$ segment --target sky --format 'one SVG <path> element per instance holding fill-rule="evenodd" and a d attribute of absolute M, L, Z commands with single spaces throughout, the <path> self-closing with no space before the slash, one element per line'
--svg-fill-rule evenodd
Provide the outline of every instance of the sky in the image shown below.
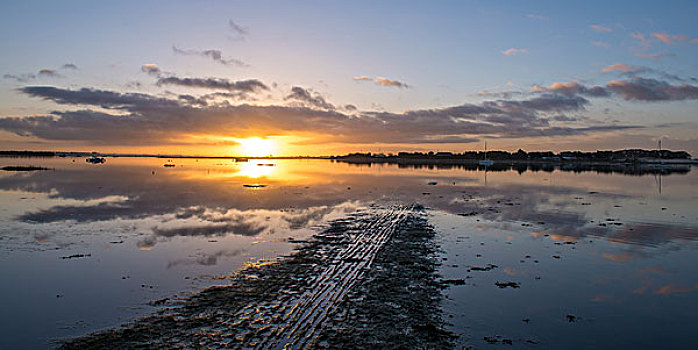
<path fill-rule="evenodd" d="M 661 138 L 663 147 L 698 154 L 698 3 L 694 1 L 436 1 L 46 1 L 2 1 L 0 13 L 0 149 L 58 150 L 199 155 L 328 155 L 352 152 L 451 151 L 481 150 L 486 139 L 489 149 L 537 151 L 655 148 Z"/>

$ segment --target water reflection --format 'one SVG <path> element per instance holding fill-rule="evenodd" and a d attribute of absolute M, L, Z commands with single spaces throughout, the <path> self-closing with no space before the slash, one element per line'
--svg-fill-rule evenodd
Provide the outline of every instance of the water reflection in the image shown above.
<path fill-rule="evenodd" d="M 591 166 L 583 168 L 498 165 L 486 168 L 467 165 L 374 164 L 370 166 L 315 160 L 283 161 L 176 160 L 176 167 L 164 168 L 160 159 L 112 159 L 98 166 L 62 159 L 0 159 L 0 165 L 39 165 L 56 170 L 0 173 L 0 194 L 3 199 L 0 235 L 2 277 L 17 288 L 3 290 L 3 297 L 20 305 L 32 302 L 76 322 L 88 319 L 88 330 L 112 325 L 149 311 L 115 312 L 115 305 L 143 305 L 144 301 L 165 297 L 192 287 L 191 282 L 203 276 L 220 276 L 261 259 L 272 260 L 291 251 L 294 240 L 306 238 L 329 221 L 375 203 L 419 203 L 429 208 L 443 235 L 448 262 L 444 275 L 463 279 L 462 266 L 500 265 L 493 273 L 500 278 L 533 278 L 556 268 L 551 262 L 579 256 L 577 265 L 566 266 L 564 272 L 588 277 L 582 282 L 566 280 L 557 292 L 568 293 L 574 288 L 595 294 L 588 299 L 602 304 L 618 300 L 617 286 L 605 287 L 604 274 L 615 269 L 636 276 L 619 284 L 634 296 L 694 295 L 698 281 L 685 276 L 685 262 L 695 262 L 694 244 L 698 237 L 698 219 L 695 215 L 698 179 L 690 167 L 641 167 Z M 38 286 L 50 292 L 31 301 L 21 292 L 29 283 L 15 276 L 25 273 L 36 277 Z M 671 256 L 674 272 L 664 266 L 635 266 Z M 37 339 L 81 333 L 79 330 L 30 334 Z M 103 304 L 99 314 L 75 308 L 78 299 L 89 305 Z M 112 301 L 88 296 L 86 281 Z M 91 257 L 58 261 L 57 257 L 88 252 Z M 26 311 L 25 325 L 34 320 L 45 310 Z M 56 328 L 57 316 L 44 320 L 43 329 Z M 456 317 L 455 323 L 469 328 L 473 320 Z M 523 301 L 545 309 L 535 295 Z M 510 253 L 507 247 L 519 244 L 524 252 Z M 491 291 L 484 289 L 481 302 L 491 301 Z M 589 264 L 600 268 L 596 273 L 583 270 Z M 17 326 L 3 324 L 10 335 Z M 53 280 L 57 269 L 64 281 Z M 483 276 L 482 285 L 495 283 Z M 250 188 L 248 184 L 262 184 L 266 187 Z M 589 242 L 604 242 L 603 248 Z M 628 272 L 615 264 L 628 266 Z"/>
<path fill-rule="evenodd" d="M 251 178 L 256 179 L 262 177 L 269 177 L 273 176 L 275 171 L 278 169 L 275 163 L 270 161 L 256 160 L 251 160 L 247 162 L 241 163 L 240 170 L 237 174 L 238 176 Z"/>
<path fill-rule="evenodd" d="M 520 174 L 527 172 L 537 172 L 541 171 L 545 172 L 564 171 L 574 172 L 578 173 L 583 172 L 594 172 L 608 174 L 614 173 L 627 175 L 670 174 L 685 174 L 691 171 L 691 165 L 683 164 L 647 164 L 639 163 L 635 164 L 613 163 L 507 163 L 501 162 L 490 165 L 481 165 L 477 163 L 450 163 L 443 161 L 433 161 L 414 159 L 404 159 L 390 164 L 394 164 L 403 169 L 460 169 L 472 171 L 483 171 L 498 172 L 515 171 Z M 352 160 L 334 160 L 336 161 L 361 166 L 365 166 L 369 167 L 375 164 L 389 164 L 387 163 L 377 163 L 368 161 Z"/>
<path fill-rule="evenodd" d="M 312 221 L 321 221 L 323 216 L 342 203 L 349 201 L 368 203 L 377 200 L 408 202 L 418 202 L 453 214 L 476 215 L 504 226 L 519 222 L 531 223 L 539 232 L 570 237 L 603 236 L 618 242 L 654 245 L 673 239 L 695 240 L 698 236 L 694 228 L 685 226 L 687 208 L 676 207 L 691 204 L 692 198 L 671 198 L 672 211 L 649 214 L 647 210 L 637 210 L 644 216 L 642 225 L 613 219 L 613 212 L 621 212 L 621 202 L 634 206 L 646 197 L 646 176 L 639 194 L 633 186 L 641 181 L 619 181 L 597 191 L 588 191 L 599 184 L 583 181 L 591 179 L 611 183 L 592 174 L 583 178 L 566 176 L 558 172 L 556 184 L 544 184 L 548 177 L 510 178 L 511 167 L 505 177 L 493 178 L 486 184 L 478 177 L 485 172 L 472 171 L 464 172 L 462 167 L 436 170 L 417 166 L 410 172 L 391 166 L 378 166 L 366 171 L 352 171 L 351 167 L 331 166 L 325 161 L 286 162 L 251 161 L 242 163 L 181 164 L 178 168 L 158 171 L 154 176 L 148 168 L 154 164 L 115 164 L 108 168 L 65 168 L 50 172 L 14 174 L 2 177 L 0 190 L 43 193 L 52 199 L 69 199 L 82 201 L 78 204 L 56 205 L 44 209 L 22 213 L 16 219 L 30 223 L 49 223 L 65 221 L 84 222 L 143 219 L 158 216 L 160 223 L 152 228 L 153 235 L 161 237 L 184 236 L 259 235 L 275 227 L 302 228 Z M 257 190 L 244 187 L 251 179 L 269 186 Z M 674 214 L 670 221 L 665 218 L 668 213 Z M 686 183 L 690 189 L 692 178 Z"/>

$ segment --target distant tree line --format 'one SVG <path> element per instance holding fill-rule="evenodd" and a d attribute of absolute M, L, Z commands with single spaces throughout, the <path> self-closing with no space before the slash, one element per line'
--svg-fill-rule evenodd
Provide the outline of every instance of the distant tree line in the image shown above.
<path fill-rule="evenodd" d="M 692 159 L 691 155 L 685 151 L 630 149 L 623 150 L 586 152 L 578 151 L 564 151 L 557 153 L 551 151 L 537 152 L 528 152 L 521 149 L 515 152 L 499 151 L 467 151 L 462 153 L 442 152 L 401 152 L 394 154 L 351 153 L 343 156 L 333 156 L 334 159 L 368 158 L 377 160 L 384 159 L 449 159 L 480 160 L 487 159 L 496 160 L 525 161 L 529 160 L 536 161 L 570 161 L 631 162 L 643 159 Z"/>
<path fill-rule="evenodd" d="M 47 151 L 0 151 L 0 157 L 55 157 L 57 152 Z"/>

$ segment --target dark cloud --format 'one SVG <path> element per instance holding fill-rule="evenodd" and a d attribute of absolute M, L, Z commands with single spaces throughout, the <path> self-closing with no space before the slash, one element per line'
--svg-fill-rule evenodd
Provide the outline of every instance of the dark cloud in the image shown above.
<path fill-rule="evenodd" d="M 206 106 L 209 104 L 208 103 L 207 99 L 199 97 L 194 96 L 192 95 L 182 94 L 177 96 L 179 100 L 180 100 L 190 105 L 195 106 Z"/>
<path fill-rule="evenodd" d="M 29 73 L 25 74 L 21 74 L 17 75 L 11 74 L 7 74 L 3 75 L 4 80 L 5 79 L 9 79 L 24 83 L 34 79 L 36 79 L 36 75 Z"/>
<path fill-rule="evenodd" d="M 222 51 L 213 49 L 206 50 L 184 49 L 180 49 L 173 45 L 172 47 L 174 54 L 187 55 L 193 55 L 198 56 L 207 57 L 218 63 L 225 65 L 232 65 L 242 67 L 248 66 L 246 63 L 238 59 L 232 58 L 227 59 L 223 57 Z"/>
<path fill-rule="evenodd" d="M 239 81 L 233 81 L 221 78 L 190 78 L 168 77 L 158 78 L 157 85 L 175 85 L 187 87 L 214 89 L 252 93 L 261 90 L 269 90 L 268 86 L 256 79 L 243 80 Z"/>
<path fill-rule="evenodd" d="M 208 101 L 218 100 L 220 99 L 227 100 L 227 99 L 238 100 L 253 101 L 256 99 L 254 97 L 245 92 L 217 92 L 213 93 L 207 94 L 200 96 L 201 99 Z"/>
<path fill-rule="evenodd" d="M 228 23 L 230 30 L 236 34 L 240 36 L 243 36 L 248 34 L 248 30 L 245 28 L 235 23 L 234 21 L 230 20 L 229 19 Z"/>
<path fill-rule="evenodd" d="M 601 71 L 605 73 L 616 73 L 623 76 L 632 77 L 643 75 L 655 76 L 664 79 L 676 81 L 698 81 L 697 79 L 691 77 L 683 78 L 675 74 L 668 73 L 660 70 L 654 69 L 648 67 L 631 65 L 623 63 L 617 63 L 603 68 Z"/>
<path fill-rule="evenodd" d="M 481 135 L 508 138 L 568 135 L 577 135 L 639 127 L 635 126 L 612 125 L 588 127 L 549 126 L 550 114 L 561 115 L 583 111 L 590 102 L 581 96 L 545 92 L 540 95 L 521 100 L 498 100 L 443 108 L 415 110 L 401 113 L 356 111 L 343 113 L 319 95 L 296 86 L 287 98 L 300 102 L 301 106 L 281 106 L 233 105 L 229 103 L 211 103 L 219 98 L 234 97 L 236 93 L 251 91 L 262 88 L 262 84 L 244 81 L 227 84 L 240 90 L 231 92 L 232 96 L 206 95 L 201 96 L 177 95 L 172 99 L 137 93 L 124 93 L 86 88 L 74 90 L 45 86 L 30 86 L 18 90 L 30 96 L 53 101 L 59 104 L 81 106 L 77 111 L 56 111 L 44 116 L 10 117 L 0 118 L 0 129 L 24 136 L 32 136 L 52 140 L 76 140 L 102 144 L 152 144 L 172 142 L 185 134 L 224 134 L 231 137 L 247 137 L 262 130 L 269 134 L 284 135 L 303 133 L 314 134 L 313 142 L 378 143 L 399 143 L 470 142 Z M 89 106 L 118 110 L 116 114 L 90 109 Z"/>
<path fill-rule="evenodd" d="M 502 91 L 498 92 L 486 91 L 481 91 L 477 93 L 477 96 L 486 98 L 490 98 L 509 99 L 515 96 L 520 96 L 525 94 L 525 92 L 519 91 Z"/>
<path fill-rule="evenodd" d="M 374 80 L 378 85 L 392 87 L 404 88 L 408 88 L 410 86 L 403 82 L 382 77 L 378 77 Z"/>
<path fill-rule="evenodd" d="M 48 68 L 43 68 L 37 72 L 37 74 L 30 73 L 18 74 L 4 74 L 2 78 L 7 79 L 14 80 L 18 82 L 25 83 L 33 80 L 38 77 L 49 78 L 60 78 L 65 77 L 58 73 L 56 69 Z M 73 64 L 68 63 L 61 66 L 60 68 L 66 70 L 76 70 L 77 66 Z"/>
<path fill-rule="evenodd" d="M 599 97 L 609 97 L 616 95 L 621 97 L 626 100 L 653 101 L 662 101 L 693 100 L 698 99 L 698 86 L 688 84 L 674 85 L 662 80 L 638 77 L 627 80 L 616 80 L 608 82 L 605 86 L 587 86 L 574 82 L 563 83 L 557 82 L 547 87 L 535 86 L 532 89 L 533 92 L 553 93 L 554 95 L 563 95 L 571 98 L 580 96 Z M 676 80 L 682 81 L 686 80 L 677 76 L 659 72 L 655 72 L 659 75 Z M 527 101 L 531 103 L 534 99 Z M 569 106 L 574 108 L 574 104 Z"/>
<path fill-rule="evenodd" d="M 529 113 L 536 112 L 548 112 L 553 111 L 557 112 L 564 111 L 575 111 L 583 109 L 590 101 L 578 96 L 563 96 L 555 94 L 545 94 L 540 96 L 531 98 L 527 100 L 500 100 L 495 103 L 489 102 L 485 102 L 486 105 L 498 105 L 507 110 L 515 111 L 522 110 Z"/>
<path fill-rule="evenodd" d="M 161 71 L 158 65 L 156 64 L 150 63 L 152 64 L 143 64 L 141 67 L 141 71 L 153 76 L 159 77 L 162 72 Z"/>
<path fill-rule="evenodd" d="M 39 71 L 38 74 L 39 77 L 52 77 L 50 78 L 62 77 L 56 70 L 48 68 L 44 68 Z"/>
<path fill-rule="evenodd" d="M 126 87 L 130 89 L 139 89 L 141 88 L 143 84 L 140 82 L 136 81 L 133 81 L 126 83 L 125 86 Z"/>
<path fill-rule="evenodd" d="M 547 87 L 541 86 L 534 86 L 531 91 L 538 92 L 552 92 L 557 94 L 568 95 L 566 96 L 580 95 L 592 97 L 607 97 L 611 95 L 605 88 L 597 86 L 593 87 L 587 87 L 575 82 L 556 82 Z"/>
<path fill-rule="evenodd" d="M 105 108 L 120 108 L 131 110 L 144 109 L 158 107 L 173 107 L 179 104 L 175 101 L 146 94 L 134 93 L 121 93 L 112 91 L 84 88 L 77 90 L 64 89 L 48 86 L 27 86 L 18 90 L 30 96 L 52 101 L 59 104 L 80 105 L 88 105 L 99 106 Z"/>
<path fill-rule="evenodd" d="M 321 95 L 317 93 L 313 93 L 310 91 L 301 87 L 295 86 L 291 88 L 291 93 L 284 99 L 289 100 L 295 100 L 303 102 L 311 106 L 327 110 L 334 110 L 335 106 L 327 102 Z"/>
<path fill-rule="evenodd" d="M 698 87 L 688 84 L 676 85 L 672 85 L 666 82 L 654 79 L 638 78 L 627 81 L 612 81 L 607 84 L 607 88 L 627 100 L 658 101 L 687 100 L 693 100 L 698 99 Z"/>
<path fill-rule="evenodd" d="M 580 118 L 561 115 L 557 115 L 552 117 L 549 119 L 556 121 L 578 121 L 579 119 Z"/>

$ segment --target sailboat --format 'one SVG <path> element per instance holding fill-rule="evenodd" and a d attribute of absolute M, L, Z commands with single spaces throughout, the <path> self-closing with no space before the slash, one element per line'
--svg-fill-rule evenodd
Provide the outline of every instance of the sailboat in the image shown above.
<path fill-rule="evenodd" d="M 662 155 L 662 150 L 661 137 L 658 141 L 658 146 L 660 161 L 660 163 L 654 163 L 650 165 L 652 167 L 662 169 L 669 169 L 673 168 L 673 164 L 666 164 Z"/>
<path fill-rule="evenodd" d="M 494 164 L 493 160 L 487 158 L 487 146 L 486 139 L 484 143 L 485 159 L 481 160 L 479 160 L 478 164 L 484 166 L 490 166 Z"/>

